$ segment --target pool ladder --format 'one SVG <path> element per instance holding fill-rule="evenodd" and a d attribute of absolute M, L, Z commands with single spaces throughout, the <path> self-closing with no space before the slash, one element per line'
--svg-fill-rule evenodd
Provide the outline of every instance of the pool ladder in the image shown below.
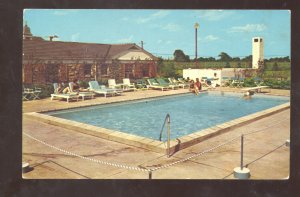
<path fill-rule="evenodd" d="M 160 132 L 159 141 L 161 141 L 163 129 L 164 129 L 166 122 L 167 124 L 167 157 L 170 157 L 170 116 L 171 115 L 167 114 L 164 121 L 162 128 Z"/>

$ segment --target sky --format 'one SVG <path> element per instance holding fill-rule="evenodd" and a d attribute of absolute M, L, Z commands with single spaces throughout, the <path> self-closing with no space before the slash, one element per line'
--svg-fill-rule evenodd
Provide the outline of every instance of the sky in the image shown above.
<path fill-rule="evenodd" d="M 51 35 L 58 35 L 57 41 L 95 43 L 110 44 L 135 43 L 140 46 L 142 40 L 144 43 L 144 49 L 156 56 L 172 59 L 175 50 L 180 49 L 192 59 L 195 58 L 195 31 L 194 24 L 197 23 L 200 25 L 197 31 L 198 57 L 213 57 L 218 58 L 219 53 L 224 52 L 233 57 L 244 57 L 252 54 L 252 37 L 263 37 L 265 58 L 290 56 L 291 28 L 291 15 L 289 10 L 154 10 L 88 9 L 26 9 L 23 13 L 23 23 L 29 26 L 33 35 L 41 37 L 45 39 Z"/>

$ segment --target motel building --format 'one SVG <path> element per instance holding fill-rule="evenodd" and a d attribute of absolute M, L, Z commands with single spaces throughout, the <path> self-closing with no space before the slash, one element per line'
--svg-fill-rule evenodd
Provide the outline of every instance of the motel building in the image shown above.
<path fill-rule="evenodd" d="M 35 36 L 33 36 L 27 24 L 23 28 L 23 61 L 22 65 L 23 77 L 23 83 L 28 84 L 41 84 L 59 82 L 66 82 L 71 81 L 76 78 L 82 81 L 98 80 L 99 81 L 106 80 L 111 78 L 120 81 L 124 78 L 137 79 L 145 77 L 155 77 L 157 72 L 157 58 L 153 55 L 137 45 L 133 43 L 119 44 L 108 44 L 88 43 L 70 42 L 56 41 L 52 40 L 57 36 L 50 36 L 48 40 Z"/>
<path fill-rule="evenodd" d="M 214 78 L 215 73 L 216 74 L 216 78 L 218 78 L 215 83 L 221 85 L 224 79 L 227 78 L 243 78 L 243 70 L 245 70 L 245 68 L 231 68 L 211 69 L 192 69 L 188 68 L 190 69 L 183 69 L 183 78 L 187 78 L 188 77 L 193 80 L 197 80 L 195 79 L 198 78 L 201 80 L 201 78 L 205 77 L 210 79 Z M 256 70 L 257 69 L 259 68 L 258 62 L 264 60 L 264 43 L 263 38 L 259 37 L 255 37 L 253 38 L 252 39 L 252 69 Z"/>

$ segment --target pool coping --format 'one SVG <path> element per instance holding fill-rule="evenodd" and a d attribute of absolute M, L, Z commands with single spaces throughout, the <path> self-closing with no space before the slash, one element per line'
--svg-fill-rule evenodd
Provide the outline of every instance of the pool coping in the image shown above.
<path fill-rule="evenodd" d="M 36 112 L 32 112 L 24 113 L 24 115 L 28 116 L 36 120 L 46 123 L 75 131 L 104 139 L 121 143 L 149 150 L 160 153 L 167 154 L 167 147 L 166 142 L 159 141 L 144 137 L 134 135 L 114 130 L 99 127 L 75 121 L 63 119 L 45 114 L 42 114 L 46 111 L 43 111 L 43 113 Z M 196 144 L 207 139 L 224 133 L 236 128 L 250 123 L 254 121 L 271 115 L 282 111 L 291 107 L 289 102 L 264 110 L 245 116 L 228 121 L 224 123 L 220 124 L 179 137 L 170 141 L 170 153 L 172 154 L 178 151 Z M 47 112 L 53 111 L 52 109 Z"/>

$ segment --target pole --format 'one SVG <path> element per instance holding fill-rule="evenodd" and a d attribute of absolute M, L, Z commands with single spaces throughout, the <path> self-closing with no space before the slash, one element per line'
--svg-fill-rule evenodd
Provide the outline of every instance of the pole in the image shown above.
<path fill-rule="evenodd" d="M 244 140 L 244 136 L 242 133 L 241 138 L 241 166 L 240 167 L 242 171 L 243 169 L 243 144 Z"/>
<path fill-rule="evenodd" d="M 170 156 L 170 116 L 168 113 L 168 122 L 167 126 L 168 132 L 167 147 L 167 154 L 169 158 Z"/>
<path fill-rule="evenodd" d="M 198 53 L 197 49 L 198 51 L 197 47 L 198 49 L 197 44 L 197 33 L 199 26 L 198 22 L 197 24 L 196 22 L 194 26 L 195 30 L 195 64 L 196 68 L 198 68 L 197 61 L 198 56 L 197 58 L 197 51 Z"/>
<path fill-rule="evenodd" d="M 197 28 L 195 28 L 195 62 L 197 62 Z"/>
<path fill-rule="evenodd" d="M 149 179 L 152 179 L 152 171 L 150 169 L 149 174 Z"/>

